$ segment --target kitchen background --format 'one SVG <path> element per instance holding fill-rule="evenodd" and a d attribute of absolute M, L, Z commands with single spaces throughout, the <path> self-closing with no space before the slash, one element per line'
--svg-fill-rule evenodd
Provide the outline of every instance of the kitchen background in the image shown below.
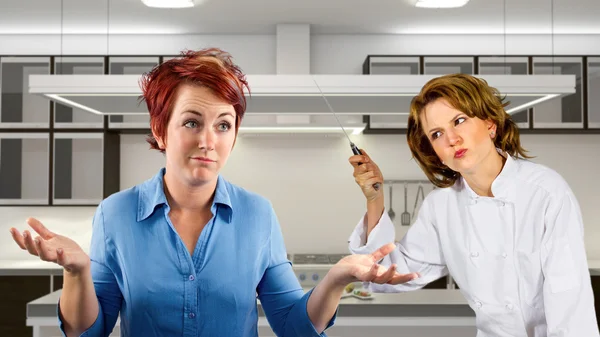
<path fill-rule="evenodd" d="M 577 74 L 577 94 L 541 104 L 518 116 L 523 126 L 522 143 L 536 161 L 557 170 L 573 188 L 582 209 L 588 260 L 600 260 L 600 181 L 597 177 L 600 161 L 600 26 L 597 21 L 600 3 L 593 0 L 528 0 L 473 0 L 462 9 L 415 9 L 414 0 L 372 2 L 367 11 L 363 3 L 332 2 L 302 1 L 302 7 L 265 0 L 252 3 L 232 1 L 209 1 L 189 10 L 150 9 L 137 0 L 92 1 L 88 0 L 5 0 L 0 3 L 0 231 L 0 261 L 25 263 L 35 260 L 16 247 L 8 231 L 11 226 L 24 230 L 26 217 L 39 217 L 49 228 L 74 238 L 85 248 L 89 245 L 91 220 L 97 204 L 107 192 L 128 188 L 153 176 L 164 163 L 163 155 L 149 149 L 144 132 L 145 118 L 132 119 L 134 124 L 121 124 L 129 119 L 106 118 L 107 125 L 130 130 L 116 135 L 105 130 L 103 117 L 49 103 L 46 99 L 27 93 L 29 74 L 59 73 L 66 74 L 141 74 L 158 61 L 177 55 L 181 50 L 214 46 L 229 51 L 247 74 L 345 74 L 390 73 L 441 72 L 538 73 Z M 276 208 L 289 254 L 347 254 L 347 238 L 365 211 L 365 200 L 355 182 L 347 159 L 352 153 L 344 136 L 333 132 L 326 134 L 241 135 L 222 174 L 232 182 L 269 198 Z M 387 180 L 425 180 L 425 176 L 411 158 L 403 131 L 365 132 L 350 137 L 377 162 Z M 31 335 L 31 328 L 25 328 L 25 303 L 48 293 L 46 283 L 8 266 L 13 276 L 0 276 L 0 292 L 7 295 L 0 319 L 0 336 Z M 393 185 L 393 202 L 399 239 L 408 227 L 400 225 L 400 213 L 404 211 L 404 185 Z M 408 184 L 408 212 L 413 213 L 419 184 Z M 493 56 L 498 60 L 494 69 L 481 66 Z M 385 186 L 386 202 L 389 208 L 389 186 Z M 430 183 L 424 183 L 425 194 L 432 190 Z M 226 10 L 227 5 L 238 8 L 234 11 Z M 507 68 L 500 63 L 518 64 Z M 51 288 L 60 289 L 59 280 Z"/>

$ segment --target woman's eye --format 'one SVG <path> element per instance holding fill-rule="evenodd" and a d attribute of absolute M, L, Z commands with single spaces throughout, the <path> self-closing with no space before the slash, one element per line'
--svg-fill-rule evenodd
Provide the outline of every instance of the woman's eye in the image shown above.
<path fill-rule="evenodd" d="M 462 117 L 460 117 L 456 119 L 455 124 L 457 125 L 462 123 L 467 120 L 465 119 L 467 118 Z"/>
<path fill-rule="evenodd" d="M 190 120 L 192 121 L 188 121 L 183 125 L 189 128 L 194 128 L 198 126 L 198 123 L 196 121 Z"/>
<path fill-rule="evenodd" d="M 219 124 L 219 130 L 222 131 L 228 131 L 231 127 L 232 126 L 228 123 L 223 123 Z"/>
<path fill-rule="evenodd" d="M 431 136 L 432 139 L 434 140 L 440 137 L 441 136 L 441 132 L 437 131 L 439 132 L 434 132 Z"/>

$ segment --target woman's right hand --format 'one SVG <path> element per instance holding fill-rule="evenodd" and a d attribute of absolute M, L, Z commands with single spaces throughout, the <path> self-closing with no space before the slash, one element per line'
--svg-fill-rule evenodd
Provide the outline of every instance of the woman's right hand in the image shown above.
<path fill-rule="evenodd" d="M 349 158 L 349 162 L 354 168 L 353 176 L 354 176 L 356 182 L 360 187 L 368 202 L 383 198 L 383 190 L 382 188 L 384 180 L 381 172 L 376 163 L 372 161 L 364 149 L 360 149 L 363 155 L 354 155 Z M 377 191 L 373 186 L 376 183 L 380 183 L 380 187 Z"/>
<path fill-rule="evenodd" d="M 22 234 L 15 228 L 11 228 L 10 231 L 14 240 L 21 249 L 26 250 L 32 255 L 37 256 L 42 260 L 56 263 L 61 266 L 68 272 L 74 274 L 78 274 L 90 267 L 90 261 L 89 257 L 76 242 L 64 236 L 54 233 L 49 230 L 39 221 L 33 218 L 28 218 L 27 222 L 32 229 L 39 235 L 34 239 L 29 231 L 25 230 Z"/>

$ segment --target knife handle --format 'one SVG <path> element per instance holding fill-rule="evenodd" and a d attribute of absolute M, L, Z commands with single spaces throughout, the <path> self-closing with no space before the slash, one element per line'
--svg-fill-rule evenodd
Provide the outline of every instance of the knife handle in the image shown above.
<path fill-rule="evenodd" d="M 355 144 L 351 143 L 351 148 L 354 154 L 357 155 L 362 155 L 362 153 Z M 373 187 L 377 192 L 380 188 L 381 184 L 378 182 L 374 184 L 373 183 Z M 358 165 L 359 165 L 363 164 L 359 162 Z"/>

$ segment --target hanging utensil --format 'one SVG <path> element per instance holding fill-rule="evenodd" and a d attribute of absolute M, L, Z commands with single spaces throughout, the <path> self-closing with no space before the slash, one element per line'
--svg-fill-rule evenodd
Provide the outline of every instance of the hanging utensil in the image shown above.
<path fill-rule="evenodd" d="M 395 211 L 394 213 L 392 206 L 393 208 L 392 197 L 392 188 L 393 184 L 390 184 L 389 190 L 390 200 L 390 208 L 388 212 L 388 214 L 391 220 L 393 221 L 395 217 Z"/>
<path fill-rule="evenodd" d="M 411 215 L 410 214 L 407 210 L 407 185 L 405 182 L 404 187 L 404 211 L 401 215 L 401 225 L 404 226 L 409 226 L 410 224 Z"/>
<path fill-rule="evenodd" d="M 421 184 L 419 184 L 415 200 L 414 208 L 413 209 L 412 216 L 414 219 L 419 197 L 419 193 L 421 196 L 422 203 L 424 200 L 424 190 Z"/>

